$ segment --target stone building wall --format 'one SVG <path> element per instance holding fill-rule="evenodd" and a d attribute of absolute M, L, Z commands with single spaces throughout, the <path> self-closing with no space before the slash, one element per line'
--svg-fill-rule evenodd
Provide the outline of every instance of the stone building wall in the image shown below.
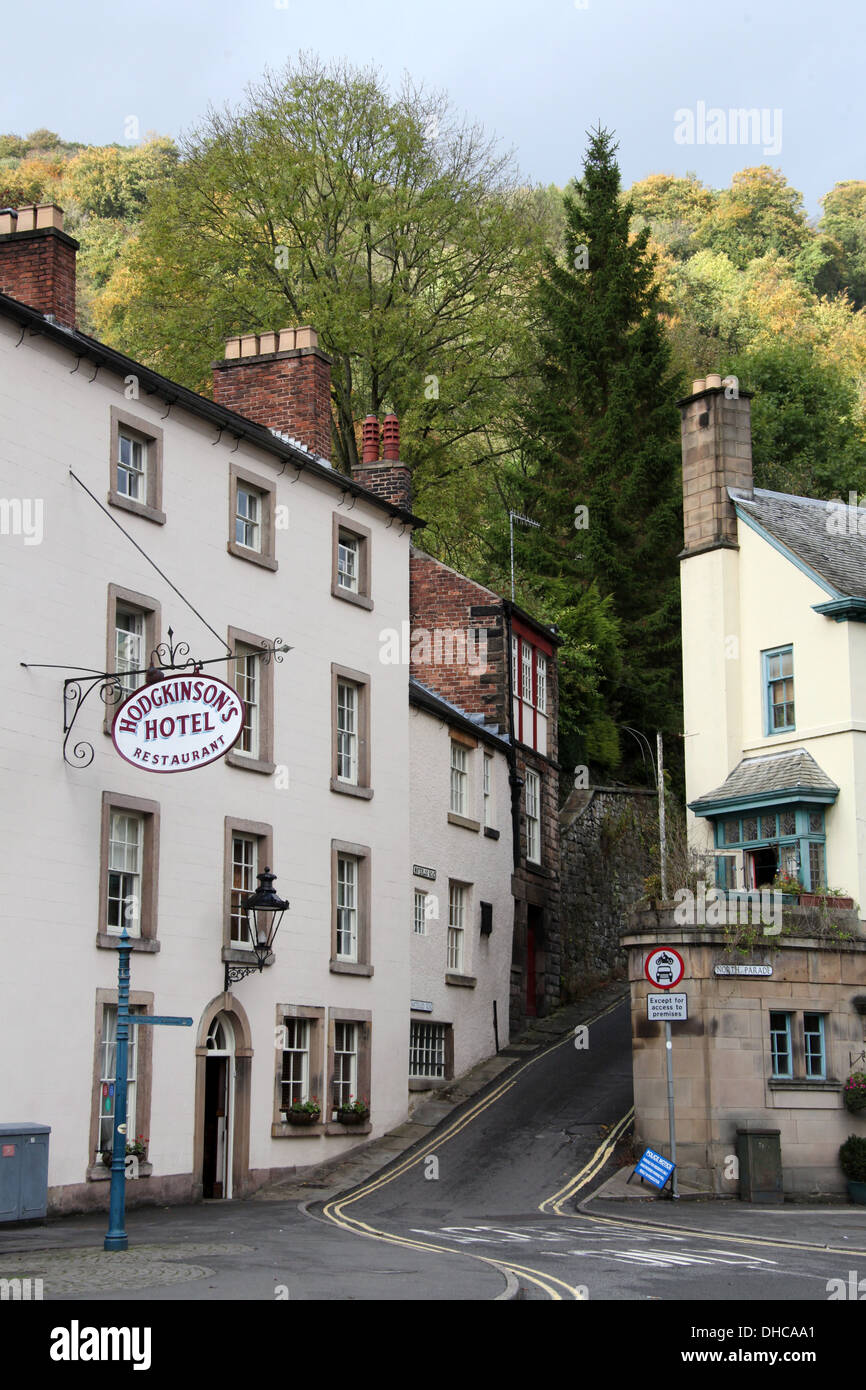
<path fill-rule="evenodd" d="M 626 962 L 619 938 L 628 912 L 643 895 L 643 881 L 653 868 L 652 847 L 658 842 L 656 793 L 644 788 L 596 787 L 583 790 L 573 790 L 559 814 L 560 826 L 562 954 L 561 965 L 563 998 L 573 997 L 590 977 L 605 975 Z"/>

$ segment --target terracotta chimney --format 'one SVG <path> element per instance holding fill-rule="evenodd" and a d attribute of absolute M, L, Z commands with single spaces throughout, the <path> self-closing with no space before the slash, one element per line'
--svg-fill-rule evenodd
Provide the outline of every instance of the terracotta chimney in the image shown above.
<path fill-rule="evenodd" d="M 685 545 L 681 557 L 721 547 L 737 547 L 736 513 L 727 493 L 727 487 L 742 489 L 751 495 L 753 483 L 750 407 L 751 393 L 739 390 L 735 377 L 722 380 L 716 373 L 693 382 L 693 394 L 681 402 L 684 529 Z"/>
<path fill-rule="evenodd" d="M 383 421 L 384 457 L 379 460 L 379 425 L 376 415 L 370 415 L 364 420 L 362 462 L 352 469 L 354 479 L 384 499 L 408 511 L 411 507 L 411 474 L 409 468 L 400 461 L 400 437 L 399 422 L 396 415 L 388 414 Z"/>
<path fill-rule="evenodd" d="M 75 328 L 76 270 L 76 253 L 80 244 L 63 231 L 63 209 L 53 204 L 0 209 L 0 292 L 27 305 L 43 315 L 52 316 L 58 324 L 68 328 Z"/>
<path fill-rule="evenodd" d="M 316 331 L 308 326 L 258 334 L 248 334 L 227 340 L 224 359 L 213 364 L 214 399 L 218 403 L 264 426 L 297 439 L 315 455 L 330 460 L 332 446 L 330 382 L 331 360 L 319 347 Z"/>

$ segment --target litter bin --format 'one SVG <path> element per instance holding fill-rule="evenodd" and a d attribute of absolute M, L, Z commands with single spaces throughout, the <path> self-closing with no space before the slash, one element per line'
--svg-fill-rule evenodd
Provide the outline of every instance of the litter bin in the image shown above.
<path fill-rule="evenodd" d="M 43 1218 L 47 1213 L 47 1194 L 48 1160 L 50 1127 L 30 1122 L 0 1124 L 0 1223 Z"/>
<path fill-rule="evenodd" d="M 780 1129 L 755 1129 L 749 1128 L 737 1130 L 737 1152 L 739 1164 L 739 1194 L 741 1200 L 770 1204 L 783 1202 L 782 1169 L 780 1139 Z"/>

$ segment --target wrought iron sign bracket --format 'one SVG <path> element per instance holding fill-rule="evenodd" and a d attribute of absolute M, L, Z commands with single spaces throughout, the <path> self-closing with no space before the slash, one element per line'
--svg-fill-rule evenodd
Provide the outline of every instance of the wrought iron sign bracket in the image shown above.
<path fill-rule="evenodd" d="M 258 964 L 252 965 L 243 965 L 226 962 L 225 965 L 224 988 L 224 992 L 229 992 L 231 985 L 262 969 Z"/>
<path fill-rule="evenodd" d="M 168 641 L 160 643 L 152 650 L 149 668 L 120 673 L 95 671 L 90 668 L 71 668 L 52 663 L 19 663 L 26 669 L 71 669 L 83 674 L 69 675 L 63 681 L 63 759 L 69 766 L 83 768 L 88 766 L 94 761 L 95 751 L 93 745 L 84 739 L 69 744 L 79 712 L 92 692 L 97 689 L 106 708 L 119 705 L 128 692 L 124 685 L 124 678 L 144 676 L 146 682 L 162 679 L 166 673 L 183 670 L 198 671 L 206 666 L 225 663 L 235 659 L 235 653 L 205 660 L 197 660 L 189 656 L 189 645 L 184 642 L 174 643 L 173 629 L 168 627 Z M 261 658 L 264 664 L 281 663 L 285 654 L 293 649 L 281 639 L 261 641 Z"/>

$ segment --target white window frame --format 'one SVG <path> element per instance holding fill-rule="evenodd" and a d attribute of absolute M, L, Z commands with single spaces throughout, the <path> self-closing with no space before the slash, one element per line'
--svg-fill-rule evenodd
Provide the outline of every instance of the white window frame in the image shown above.
<path fill-rule="evenodd" d="M 483 763 L 482 785 L 483 795 L 483 823 L 485 827 L 493 827 L 492 813 L 493 799 L 492 793 L 493 781 L 493 765 L 494 761 L 492 753 L 483 752 Z"/>
<path fill-rule="evenodd" d="M 539 713 L 547 714 L 547 659 L 545 654 L 537 649 L 536 654 L 536 707 Z"/>
<path fill-rule="evenodd" d="M 468 816 L 468 772 L 469 750 L 462 744 L 451 738 L 450 773 L 450 809 L 453 814 L 464 816 Z"/>
<path fill-rule="evenodd" d="M 513 694 L 518 698 L 520 693 L 519 670 L 519 640 L 516 635 L 512 635 L 512 680 Z"/>
<path fill-rule="evenodd" d="M 102 1017 L 99 1055 L 100 1059 L 97 1104 L 97 1162 L 102 1151 L 113 1150 L 114 1141 L 117 1026 L 118 1004 L 107 1003 L 102 1005 Z M 132 1142 L 136 1135 L 135 1124 L 138 1072 L 137 1026 L 133 1025 L 129 1027 L 127 1074 L 127 1142 Z M 142 1013 L 141 1007 L 130 1007 L 130 1013 Z M 110 1109 L 106 1109 L 106 1102 L 110 1103 Z"/>
<path fill-rule="evenodd" d="M 126 695 L 141 687 L 145 679 L 143 672 L 146 665 L 144 648 L 146 636 L 146 614 L 118 601 L 115 608 L 114 629 L 114 668 Z M 134 623 L 134 630 L 119 626 L 121 618 Z M 136 677 L 127 674 L 134 671 L 140 672 Z"/>
<path fill-rule="evenodd" d="M 294 1104 L 301 1104 L 310 1100 L 310 1060 L 312 1028 L 310 1019 L 299 1017 L 283 1017 L 284 1040 L 280 1088 L 281 1110 L 287 1110 Z M 287 1077 L 287 1058 L 289 1075 Z"/>
<path fill-rule="evenodd" d="M 347 533 L 339 533 L 337 544 L 337 583 L 338 587 L 352 593 L 356 594 L 360 593 L 361 538 Z"/>
<path fill-rule="evenodd" d="M 533 648 L 525 639 L 521 639 L 521 696 L 524 703 L 532 704 L 532 678 Z"/>
<path fill-rule="evenodd" d="M 259 841 L 256 836 L 238 831 L 232 831 L 231 842 L 231 892 L 233 898 L 236 893 L 243 897 L 256 890 L 259 867 Z M 240 899 L 236 909 L 232 907 L 230 914 L 230 935 L 229 944 L 231 948 L 253 950 L 246 924 L 246 919 Z M 238 855 L 238 849 L 241 845 L 245 846 L 242 855 Z M 238 877 L 248 880 L 245 883 L 238 883 Z"/>
<path fill-rule="evenodd" d="M 141 933 L 141 904 L 144 843 L 146 828 L 144 814 L 121 808 L 111 808 L 109 818 L 106 902 L 106 932 L 112 935 L 121 935 L 125 924 L 128 935 L 138 937 Z M 112 922 L 112 904 L 124 904 L 113 914 L 121 920 Z M 117 892 L 112 893 L 112 878 L 118 879 Z M 133 824 L 137 833 L 131 838 L 127 832 Z"/>
<path fill-rule="evenodd" d="M 358 962 L 359 927 L 360 863 L 358 857 L 337 851 L 337 874 L 336 897 L 337 911 L 336 934 L 336 957 L 337 961 Z"/>
<path fill-rule="evenodd" d="M 118 433 L 117 484 L 117 494 L 146 506 L 147 502 L 148 477 L 147 441 L 120 426 Z M 123 457 L 125 443 L 129 448 L 129 458 L 126 462 Z M 139 454 L 136 462 L 136 450 Z M 133 482 L 135 490 L 130 487 Z"/>
<path fill-rule="evenodd" d="M 428 895 L 426 891 L 415 888 L 414 893 L 413 926 L 413 934 L 426 937 L 427 933 L 426 901 Z"/>
<path fill-rule="evenodd" d="M 449 919 L 447 945 L 447 971 L 459 974 L 464 973 L 465 957 L 465 930 L 467 885 L 449 880 Z"/>
<path fill-rule="evenodd" d="M 540 775 L 536 772 L 527 769 L 525 787 L 526 833 L 527 845 L 526 853 L 527 860 L 536 863 L 540 863 L 541 848 L 540 841 Z"/>
<path fill-rule="evenodd" d="M 334 1020 L 334 1029 L 332 1099 L 333 1108 L 337 1109 L 353 1100 L 358 1100 L 359 1040 L 360 1027 L 357 1021 Z"/>
<path fill-rule="evenodd" d="M 235 514 L 235 544 L 262 554 L 263 495 L 245 482 L 238 481 L 236 493 Z M 245 499 L 243 507 L 241 498 Z"/>
<path fill-rule="evenodd" d="M 337 683 L 337 706 L 336 710 L 337 732 L 337 780 L 352 785 L 359 785 L 359 741 L 358 728 L 360 713 L 360 689 L 358 685 L 339 677 Z"/>
<path fill-rule="evenodd" d="M 245 720 L 241 735 L 234 750 L 252 758 L 260 757 L 260 742 L 261 682 L 262 678 L 261 655 L 238 644 L 235 660 L 235 687 L 245 706 Z"/>

